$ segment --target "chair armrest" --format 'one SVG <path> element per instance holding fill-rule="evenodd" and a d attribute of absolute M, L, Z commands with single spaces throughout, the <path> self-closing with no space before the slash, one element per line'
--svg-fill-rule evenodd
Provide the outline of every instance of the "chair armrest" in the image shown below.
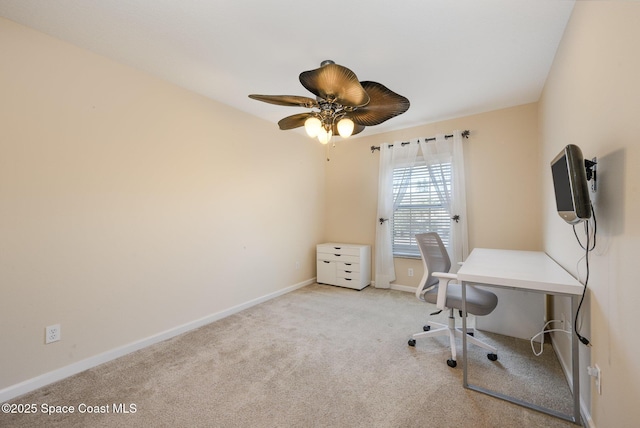
<path fill-rule="evenodd" d="M 434 272 L 432 276 L 439 278 L 439 285 L 438 290 L 437 301 L 436 305 L 438 309 L 445 309 L 448 283 L 453 280 L 457 280 L 457 275 L 452 273 Z"/>
<path fill-rule="evenodd" d="M 451 280 L 457 279 L 457 274 L 451 273 L 438 272 L 434 272 L 433 274 L 432 272 L 432 276 L 440 278 L 445 278 Z"/>

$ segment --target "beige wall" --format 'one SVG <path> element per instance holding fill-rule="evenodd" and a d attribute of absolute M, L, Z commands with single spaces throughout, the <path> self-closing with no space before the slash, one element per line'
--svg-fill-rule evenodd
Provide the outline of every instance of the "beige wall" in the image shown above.
<path fill-rule="evenodd" d="M 327 173 L 326 236 L 331 241 L 360 243 L 374 245 L 375 239 L 379 150 L 372 154 L 370 148 L 386 142 L 405 141 L 418 137 L 431 137 L 437 134 L 466 129 L 471 131 L 470 139 L 464 141 L 468 206 L 469 240 L 470 248 L 478 247 L 538 250 L 542 248 L 540 212 L 541 192 L 540 150 L 537 123 L 537 103 L 520 106 L 416 127 L 394 132 L 336 142 L 336 147 L 327 147 Z M 395 262 L 397 279 L 396 284 L 416 287 L 422 274 L 422 264 L 420 260 L 396 258 Z M 414 268 L 414 277 L 407 277 L 408 268 Z"/>
<path fill-rule="evenodd" d="M 598 221 L 597 247 L 591 256 L 591 270 L 582 331 L 591 341 L 591 349 L 581 346 L 582 372 L 585 383 L 582 389 L 588 402 L 590 391 L 592 416 L 595 427 L 636 427 L 640 416 L 640 365 L 638 361 L 640 350 L 636 326 L 637 306 L 640 301 L 640 267 L 638 254 L 640 247 L 640 227 L 638 222 L 640 170 L 640 120 L 640 58 L 637 53 L 640 36 L 640 2 L 589 1 L 577 2 L 546 84 L 540 104 L 544 212 L 544 249 L 574 274 L 578 273 L 576 266 L 584 253 L 576 242 L 571 228 L 556 213 L 548 162 L 568 143 L 578 144 L 587 158 L 598 157 L 598 191 L 592 198 Z M 585 375 L 588 362 L 598 365 L 602 371 L 602 396 L 590 388 L 591 382 Z M 559 337 L 560 352 L 568 359 L 567 338 Z M 567 302 L 557 301 L 555 305 L 556 317 L 560 311 L 568 312 Z M 582 262 L 579 273 L 584 278 L 585 268 Z"/>
<path fill-rule="evenodd" d="M 263 121 L 171 85 L 153 77 L 0 18 L 0 320 L 0 389 L 202 318 L 311 279 L 315 276 L 315 245 L 323 239 L 324 193 L 324 149 L 298 134 L 280 132 L 275 124 Z M 61 323 L 62 341 L 44 346 L 44 326 Z"/>

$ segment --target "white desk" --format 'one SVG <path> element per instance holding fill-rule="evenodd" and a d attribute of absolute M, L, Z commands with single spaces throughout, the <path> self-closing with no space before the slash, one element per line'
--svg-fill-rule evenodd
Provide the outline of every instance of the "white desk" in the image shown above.
<path fill-rule="evenodd" d="M 466 314 L 466 284 L 478 284 L 524 290 L 556 295 L 563 295 L 571 298 L 571 311 L 573 320 L 583 290 L 583 286 L 544 252 L 489 249 L 476 248 L 472 252 L 457 273 L 458 279 L 462 284 L 463 313 Z M 572 340 L 573 414 L 567 415 L 493 391 L 478 386 L 470 385 L 467 378 L 468 371 L 466 329 L 466 317 L 463 317 L 463 387 L 480 392 L 579 424 L 581 423 L 580 412 L 580 398 L 578 354 L 578 339 L 573 328 Z"/>

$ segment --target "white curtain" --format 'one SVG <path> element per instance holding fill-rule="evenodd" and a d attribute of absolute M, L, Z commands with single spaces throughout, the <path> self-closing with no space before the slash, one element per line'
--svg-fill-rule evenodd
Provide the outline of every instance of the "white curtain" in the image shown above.
<path fill-rule="evenodd" d="M 452 213 L 460 216 L 459 221 L 452 223 L 452 237 L 453 249 L 452 258 L 454 262 L 454 273 L 458 268 L 458 262 L 463 262 L 469 256 L 468 232 L 467 209 L 465 179 L 465 169 L 463 149 L 463 139 L 461 131 L 456 130 L 453 135 L 452 143 L 453 159 L 452 157 L 453 177 L 453 188 L 452 186 L 453 200 Z"/>
<path fill-rule="evenodd" d="M 375 288 L 390 288 L 390 283 L 396 279 L 393 258 L 390 220 L 398 203 L 403 197 L 400 191 L 394 201 L 393 192 L 393 168 L 404 166 L 416 166 L 419 161 L 427 166 L 434 182 L 438 184 L 438 196 L 450 215 L 451 221 L 451 235 L 448 249 L 452 263 L 452 271 L 456 270 L 459 262 L 464 261 L 468 255 L 468 249 L 464 162 L 462 143 L 462 133 L 454 130 L 453 137 L 448 139 L 444 135 L 437 135 L 435 141 L 426 142 L 426 138 L 412 139 L 408 145 L 397 142 L 392 145 L 387 143 L 380 146 L 380 153 L 378 200 L 375 263 Z M 442 174 L 442 168 L 430 167 L 444 162 L 451 162 L 452 166 L 451 187 L 446 186 L 446 179 L 437 176 Z M 417 156 L 419 147 L 422 156 Z"/>
<path fill-rule="evenodd" d="M 393 258 L 391 229 L 390 220 L 397 205 L 402 196 L 401 191 L 394 200 L 393 189 L 393 171 L 396 166 L 406 165 L 411 166 L 415 164 L 419 146 L 415 144 L 404 144 L 397 142 L 392 145 L 388 143 L 381 145 L 377 216 L 378 220 L 378 226 L 376 236 L 375 269 L 375 288 L 390 288 L 390 283 L 396 279 Z"/>
<path fill-rule="evenodd" d="M 420 145 L 424 160 L 431 176 L 432 182 L 437 184 L 438 194 L 441 202 L 448 212 L 451 222 L 451 232 L 448 249 L 452 264 L 452 272 L 457 271 L 458 263 L 464 261 L 468 255 L 468 243 L 464 163 L 462 140 L 462 133 L 456 130 L 452 133 L 453 137 L 446 139 L 444 134 L 436 135 L 435 140 L 428 142 L 424 139 L 420 139 Z M 451 162 L 452 168 L 451 186 L 447 188 L 445 178 L 436 176 L 443 173 L 441 168 L 431 168 L 432 165 L 439 164 L 444 162 Z"/>

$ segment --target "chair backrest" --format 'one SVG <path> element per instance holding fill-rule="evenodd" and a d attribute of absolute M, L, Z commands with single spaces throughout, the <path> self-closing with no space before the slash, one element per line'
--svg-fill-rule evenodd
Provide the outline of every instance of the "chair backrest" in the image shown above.
<path fill-rule="evenodd" d="M 439 283 L 439 279 L 432 276 L 432 272 L 442 272 L 446 273 L 450 271 L 451 263 L 447 250 L 437 232 L 429 232 L 415 235 L 418 246 L 421 253 L 425 272 L 422 282 L 418 288 L 423 291 Z"/>

